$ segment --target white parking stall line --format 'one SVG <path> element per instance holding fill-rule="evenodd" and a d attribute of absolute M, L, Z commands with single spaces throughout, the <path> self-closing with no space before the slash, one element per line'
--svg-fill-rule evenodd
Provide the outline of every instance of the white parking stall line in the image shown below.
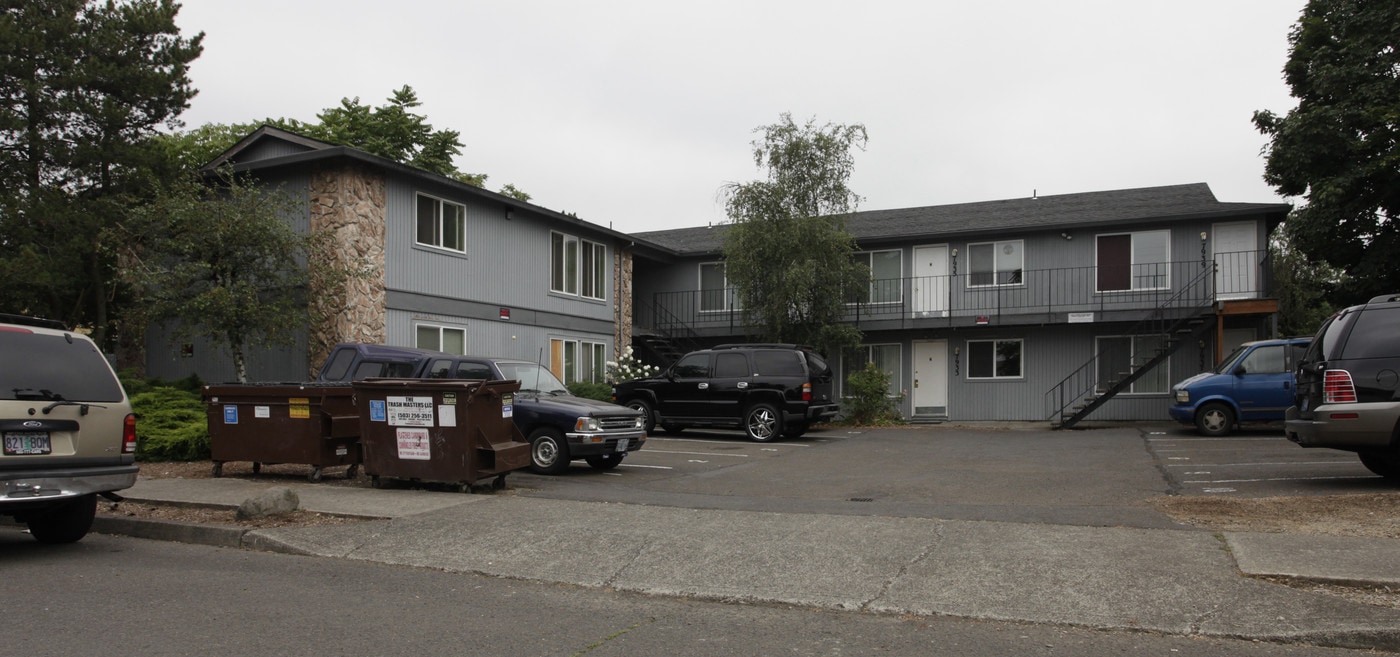
<path fill-rule="evenodd" d="M 1206 480 L 1201 480 L 1183 481 L 1182 484 L 1220 484 L 1295 481 L 1334 480 L 1351 480 L 1372 479 L 1375 477 L 1359 476 L 1337 476 L 1333 477 L 1291 477 L 1248 479 Z"/>
<path fill-rule="evenodd" d="M 707 456 L 724 457 L 749 458 L 750 454 L 734 454 L 722 453 L 700 452 L 675 451 L 665 450 L 656 450 L 644 450 L 649 454 L 669 454 L 692 455 Z"/>
<path fill-rule="evenodd" d="M 1285 440 L 1281 435 L 1277 437 L 1269 437 L 1247 438 L 1242 437 L 1236 438 L 1229 437 L 1219 438 L 1193 438 L 1189 439 L 1191 443 L 1200 442 L 1229 441 L 1228 442 L 1263 441 L 1274 441 Z M 1171 440 L 1176 441 L 1181 439 L 1176 438 L 1166 439 L 1152 438 L 1148 438 L 1147 441 L 1156 442 L 1166 440 Z"/>
<path fill-rule="evenodd" d="M 1356 462 L 1349 460 L 1336 460 L 1334 461 L 1304 462 L 1256 462 L 1234 463 L 1202 463 L 1180 464 L 1166 464 L 1166 467 L 1239 467 L 1262 466 L 1282 466 L 1305 465 L 1356 465 Z"/>
<path fill-rule="evenodd" d="M 675 468 L 669 466 L 645 465 L 626 463 L 621 463 L 618 467 L 631 468 L 662 469 L 671 470 Z"/>
<path fill-rule="evenodd" d="M 756 444 L 751 441 L 740 439 L 732 441 L 721 441 L 702 439 L 668 438 L 653 437 L 649 435 L 647 439 L 650 442 L 654 441 L 659 442 L 684 442 L 712 444 Z M 773 443 L 760 443 L 766 446 L 781 447 L 811 447 L 810 444 L 783 442 L 775 442 Z"/>

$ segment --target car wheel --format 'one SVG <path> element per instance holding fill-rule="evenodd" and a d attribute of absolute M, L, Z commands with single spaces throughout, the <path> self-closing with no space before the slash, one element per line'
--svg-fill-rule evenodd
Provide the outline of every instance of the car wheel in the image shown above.
<path fill-rule="evenodd" d="M 603 471 L 614 469 L 622 462 L 624 454 L 604 454 L 593 456 L 584 457 L 586 461 L 593 469 Z"/>
<path fill-rule="evenodd" d="M 537 473 L 553 475 L 563 473 L 568 467 L 570 461 L 567 442 L 558 431 L 552 428 L 541 428 L 534 431 L 530 437 L 531 451 L 531 470 Z"/>
<path fill-rule="evenodd" d="M 1228 435 L 1231 431 L 1235 421 L 1233 412 L 1227 405 L 1219 403 L 1210 403 L 1204 405 L 1196 411 L 1195 424 L 1198 431 L 1202 434 L 1215 437 Z"/>
<path fill-rule="evenodd" d="M 642 412 L 644 416 L 644 430 L 650 434 L 655 428 L 655 421 L 653 409 L 649 403 L 641 399 L 632 399 L 624 404 L 628 407 Z"/>
<path fill-rule="evenodd" d="M 757 442 L 769 442 L 778 438 L 782 433 L 782 420 L 775 407 L 766 403 L 760 403 L 749 408 L 744 417 L 744 431 L 750 439 Z"/>
<path fill-rule="evenodd" d="M 1390 452 L 1362 452 L 1358 454 L 1363 465 L 1372 472 L 1387 479 L 1400 480 L 1400 453 Z"/>
<path fill-rule="evenodd" d="M 89 494 L 49 509 L 28 519 L 26 523 L 32 536 L 40 542 L 51 544 L 71 543 L 82 539 L 90 529 L 93 523 L 96 507 L 96 495 Z"/>
<path fill-rule="evenodd" d="M 807 423 L 794 423 L 786 427 L 783 433 L 784 438 L 795 439 L 799 437 L 805 433 L 808 427 Z"/>

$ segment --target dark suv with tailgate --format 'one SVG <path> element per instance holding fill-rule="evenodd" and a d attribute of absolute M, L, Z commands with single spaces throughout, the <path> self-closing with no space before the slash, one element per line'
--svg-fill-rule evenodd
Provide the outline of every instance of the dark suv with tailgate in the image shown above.
<path fill-rule="evenodd" d="M 1390 479 L 1400 479 L 1400 293 L 1373 298 L 1366 304 L 1347 308 L 1324 323 L 1298 367 L 1296 405 L 1289 409 L 1285 426 L 1288 438 L 1304 447 L 1321 447 L 1357 452 L 1363 464 L 1373 472 Z"/>
<path fill-rule="evenodd" d="M 824 359 L 809 347 L 790 344 L 728 344 L 687 354 L 657 376 L 615 384 L 613 390 L 613 400 L 641 411 L 646 415 L 648 430 L 657 425 L 667 432 L 677 432 L 689 427 L 743 429 L 750 439 L 761 442 L 801 436 L 812 424 L 829 420 L 839 412 L 839 404 L 833 396 L 833 374 Z"/>

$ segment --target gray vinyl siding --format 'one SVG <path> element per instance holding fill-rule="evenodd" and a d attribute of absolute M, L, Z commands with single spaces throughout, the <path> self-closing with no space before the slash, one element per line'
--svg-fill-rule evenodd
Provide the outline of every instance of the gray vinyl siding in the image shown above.
<path fill-rule="evenodd" d="M 610 333 L 602 333 L 566 327 L 551 327 L 441 315 L 390 310 L 387 319 L 387 344 L 402 346 L 416 346 L 416 328 L 420 323 L 464 329 L 466 354 L 518 359 L 550 363 L 550 339 L 579 340 L 606 344 L 605 353 L 611 355 L 613 351 L 613 339 Z"/>
<path fill-rule="evenodd" d="M 196 374 L 204 383 L 232 382 L 236 380 L 232 357 L 222 346 L 218 346 L 206 339 L 200 338 L 172 342 L 169 331 L 159 325 L 152 324 L 148 329 L 146 340 L 146 354 L 147 376 L 167 380 L 182 379 Z M 320 363 L 308 364 L 307 343 L 304 331 L 297 331 L 290 346 L 270 348 L 248 347 L 246 360 L 247 377 L 250 382 L 295 382 L 307 380 L 312 368 L 319 367 Z M 186 356 L 182 354 L 183 343 L 192 344 L 192 355 Z"/>
<path fill-rule="evenodd" d="M 557 230 L 605 246 L 607 276 L 603 301 L 550 292 L 550 221 L 518 208 L 508 220 L 505 207 L 452 195 L 449 189 L 410 184 L 405 179 L 390 177 L 387 187 L 386 288 L 445 299 L 463 299 L 520 312 L 531 311 L 612 322 L 614 310 L 611 272 L 614 247 L 610 240 L 569 227 Z M 465 206 L 465 253 L 416 244 L 416 193 L 421 193 Z"/>
<path fill-rule="evenodd" d="M 972 330 L 867 332 L 862 342 L 866 344 L 900 344 L 902 358 L 901 379 L 898 392 L 905 393 L 899 409 L 906 418 L 912 414 L 913 364 L 913 341 L 946 340 L 948 352 L 948 419 L 952 421 L 1045 421 L 1050 413 L 1044 397 L 1047 391 L 1093 356 L 1097 337 L 1122 335 L 1129 326 L 1119 323 L 1112 324 L 1006 327 Z M 1166 376 L 1168 391 L 1160 393 L 1120 394 L 1089 416 L 1088 421 L 1129 420 L 1168 421 L 1167 408 L 1171 403 L 1169 388 L 1173 384 L 1213 365 L 1213 347 L 1208 339 L 1204 351 L 1197 344 L 1187 344 L 1162 366 L 1170 368 Z M 1022 378 L 997 380 L 968 378 L 968 341 L 999 340 L 1022 341 Z M 844 363 L 832 357 L 839 381 L 844 380 Z"/>
<path fill-rule="evenodd" d="M 311 150 L 305 146 L 278 139 L 267 139 L 254 144 L 239 154 L 238 162 L 243 163 L 299 154 Z"/>

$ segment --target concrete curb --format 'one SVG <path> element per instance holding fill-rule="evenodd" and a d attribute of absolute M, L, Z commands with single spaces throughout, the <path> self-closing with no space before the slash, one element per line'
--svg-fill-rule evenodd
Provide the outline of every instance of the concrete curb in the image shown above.
<path fill-rule="evenodd" d="M 94 519 L 92 531 L 98 533 L 120 535 L 138 538 L 223 547 L 244 548 L 243 537 L 251 530 L 242 527 L 206 525 L 195 523 L 143 518 L 131 518 L 99 514 Z"/>

